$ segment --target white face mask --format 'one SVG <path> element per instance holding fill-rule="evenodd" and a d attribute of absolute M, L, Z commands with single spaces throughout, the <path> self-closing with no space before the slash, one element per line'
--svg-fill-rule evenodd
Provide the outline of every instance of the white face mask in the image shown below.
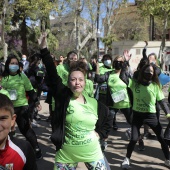
<path fill-rule="evenodd" d="M 98 58 L 98 62 L 101 62 L 102 59 L 100 58 Z"/>
<path fill-rule="evenodd" d="M 105 60 L 104 63 L 104 65 L 110 67 L 112 63 L 111 60 Z"/>

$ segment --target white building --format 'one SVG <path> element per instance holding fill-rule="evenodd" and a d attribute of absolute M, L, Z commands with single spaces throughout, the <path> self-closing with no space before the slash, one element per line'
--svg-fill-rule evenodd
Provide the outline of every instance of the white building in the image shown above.
<path fill-rule="evenodd" d="M 129 50 L 129 53 L 133 55 L 132 56 L 130 62 L 129 62 L 132 69 L 133 70 L 135 70 L 140 61 L 143 56 L 142 57 L 142 52 L 145 45 L 146 45 L 144 41 L 121 41 L 117 42 L 113 42 L 112 47 L 112 51 L 113 57 L 117 56 L 118 55 L 123 55 L 123 51 L 125 50 Z M 148 41 L 147 53 L 146 54 L 154 53 L 158 56 L 160 48 L 161 42 L 162 41 Z M 168 56 L 168 53 L 170 53 L 170 40 L 166 42 L 165 55 L 165 63 L 168 67 L 170 64 L 170 54 Z"/>

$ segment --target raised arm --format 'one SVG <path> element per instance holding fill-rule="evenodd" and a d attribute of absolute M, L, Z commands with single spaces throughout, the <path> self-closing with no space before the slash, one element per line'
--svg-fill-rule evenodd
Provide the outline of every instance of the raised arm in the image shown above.
<path fill-rule="evenodd" d="M 95 82 L 99 83 L 103 83 L 107 81 L 108 79 L 108 73 L 103 74 L 105 75 L 100 75 L 99 71 L 100 73 L 99 68 L 100 70 L 99 65 L 96 61 L 94 62 L 96 66 L 96 73 L 94 79 Z"/>
<path fill-rule="evenodd" d="M 47 73 L 49 77 L 49 83 L 51 84 L 49 84 L 53 92 L 54 97 L 56 97 L 56 94 L 60 94 L 66 86 L 62 84 L 62 80 L 57 73 L 56 68 L 54 64 L 53 60 L 48 49 L 47 50 L 46 35 L 41 35 L 43 36 L 39 39 L 39 43 L 41 50 L 41 56 L 42 60 L 45 65 Z"/>
<path fill-rule="evenodd" d="M 146 54 L 146 50 L 148 45 L 148 43 L 149 42 L 145 41 L 146 44 L 144 48 L 143 49 L 142 53 L 143 55 L 143 59 L 148 59 Z"/>

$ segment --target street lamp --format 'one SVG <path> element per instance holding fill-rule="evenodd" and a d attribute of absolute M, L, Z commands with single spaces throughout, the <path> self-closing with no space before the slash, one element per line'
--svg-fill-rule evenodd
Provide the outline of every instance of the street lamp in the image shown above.
<path fill-rule="evenodd" d="M 100 53 L 99 45 L 101 34 L 100 29 L 98 29 L 96 33 L 97 41 L 97 59 L 99 57 Z"/>

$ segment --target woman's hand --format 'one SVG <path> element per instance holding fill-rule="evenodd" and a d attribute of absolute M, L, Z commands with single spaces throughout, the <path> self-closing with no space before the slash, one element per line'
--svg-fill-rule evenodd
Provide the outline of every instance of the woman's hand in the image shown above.
<path fill-rule="evenodd" d="M 98 138 L 99 140 L 100 138 L 100 137 L 96 131 L 95 132 L 95 133 Z"/>
<path fill-rule="evenodd" d="M 93 61 L 93 62 L 96 67 L 96 74 L 99 74 L 99 64 L 95 58 Z"/>
<path fill-rule="evenodd" d="M 126 61 L 129 61 L 131 58 L 132 54 L 129 54 L 129 50 L 124 50 L 123 55 Z"/>
<path fill-rule="evenodd" d="M 36 106 L 37 110 L 40 111 L 42 110 L 42 108 L 41 104 L 40 104 Z"/>
<path fill-rule="evenodd" d="M 148 46 L 148 42 L 146 41 L 144 41 L 146 45 L 144 46 L 147 47 Z"/>
<path fill-rule="evenodd" d="M 47 47 L 47 33 L 45 32 L 43 33 L 42 33 L 38 40 L 38 45 L 39 43 L 40 49 L 48 48 Z"/>

